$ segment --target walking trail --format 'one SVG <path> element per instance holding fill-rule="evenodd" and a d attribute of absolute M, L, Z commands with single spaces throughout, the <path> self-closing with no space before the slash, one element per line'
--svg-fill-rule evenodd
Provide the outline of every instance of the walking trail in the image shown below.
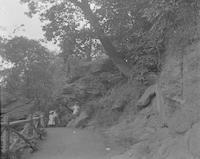
<path fill-rule="evenodd" d="M 29 156 L 26 156 L 30 159 L 109 159 L 111 155 L 111 151 L 106 150 L 106 147 L 104 143 L 104 139 L 100 135 L 95 133 L 91 131 L 83 130 L 78 130 L 67 128 L 48 128 L 47 130 L 48 134 L 47 139 L 41 143 L 40 148 L 40 150 L 34 153 Z"/>

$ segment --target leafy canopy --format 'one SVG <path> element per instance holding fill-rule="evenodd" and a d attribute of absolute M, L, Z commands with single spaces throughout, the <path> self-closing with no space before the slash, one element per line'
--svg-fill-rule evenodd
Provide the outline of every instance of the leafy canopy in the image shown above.
<path fill-rule="evenodd" d="M 49 40 L 53 40 L 59 43 L 67 59 L 69 53 L 77 56 L 84 55 L 88 52 L 88 48 L 91 48 L 91 41 L 99 39 L 101 43 L 108 55 L 114 62 L 116 65 L 120 63 L 119 67 L 129 64 L 132 66 L 137 64 L 146 63 L 145 61 L 150 64 L 144 67 L 148 69 L 152 63 L 156 68 L 159 63 L 160 53 L 164 50 L 163 46 L 167 39 L 167 34 L 171 31 L 176 30 L 179 26 L 183 25 L 183 21 L 188 18 L 187 23 L 194 22 L 199 9 L 199 0 L 140 0 L 58 0 L 21 0 L 22 2 L 27 3 L 30 9 L 29 15 L 31 16 L 36 13 L 39 13 L 44 24 L 43 29 L 45 33 L 45 37 Z M 94 46 L 92 51 L 102 49 L 101 47 Z M 128 69 L 120 69 L 123 73 Z M 93 43 L 100 44 L 99 42 Z M 119 60 L 121 57 L 122 61 Z"/>
<path fill-rule="evenodd" d="M 26 38 L 22 37 L 16 37 L 4 41 L 3 47 L 2 58 L 12 64 L 11 68 L 7 70 L 7 73 L 4 78 L 4 84 L 7 91 L 12 94 L 16 96 L 21 96 L 35 101 L 39 105 L 48 102 L 51 96 L 52 88 L 52 76 L 50 71 L 51 57 L 48 50 L 44 47 L 38 42 L 34 40 L 30 40 Z"/>

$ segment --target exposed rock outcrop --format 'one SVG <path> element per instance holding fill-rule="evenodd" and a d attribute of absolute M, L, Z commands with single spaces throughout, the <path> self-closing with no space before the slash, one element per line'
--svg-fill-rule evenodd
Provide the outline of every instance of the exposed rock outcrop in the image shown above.
<path fill-rule="evenodd" d="M 200 61 L 200 44 L 199 42 L 182 49 L 177 50 L 171 49 L 168 50 L 166 59 L 166 63 L 161 74 L 160 79 L 157 85 L 158 87 L 155 89 L 154 85 L 148 88 L 136 104 L 143 108 L 135 118 L 134 122 L 124 124 L 123 129 L 121 123 L 111 129 L 110 130 L 109 134 L 115 134 L 116 138 L 122 136 L 127 136 L 133 139 L 135 138 L 133 145 L 127 152 L 121 155 L 112 157 L 112 159 L 185 159 L 200 159 Z M 151 98 L 154 94 L 155 98 Z M 182 58 L 179 57 L 183 54 Z M 163 126 L 163 120 L 165 124 Z"/>
<path fill-rule="evenodd" d="M 161 75 L 160 82 L 161 95 L 163 96 L 164 102 L 162 109 L 164 109 L 166 121 L 170 128 L 171 128 L 176 132 L 182 132 L 186 131 L 191 128 L 192 125 L 199 120 L 200 108 L 200 62 L 199 64 L 200 56 L 200 44 L 199 42 L 192 45 L 182 49 L 172 50 L 167 51 L 167 57 L 165 66 Z M 182 53 L 183 58 L 180 57 Z M 175 54 L 174 51 L 178 51 Z M 175 99 L 177 100 L 170 100 Z"/>
<path fill-rule="evenodd" d="M 142 108 L 148 106 L 150 103 L 153 97 L 156 96 L 156 85 L 151 85 L 150 87 L 146 89 L 144 93 L 138 101 L 136 105 L 137 107 L 141 109 L 142 106 Z"/>

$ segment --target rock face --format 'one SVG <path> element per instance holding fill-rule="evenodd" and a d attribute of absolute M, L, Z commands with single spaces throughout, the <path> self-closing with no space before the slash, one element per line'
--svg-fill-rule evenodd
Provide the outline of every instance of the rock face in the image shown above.
<path fill-rule="evenodd" d="M 156 92 L 151 91 L 154 86 L 148 88 L 138 102 L 137 105 L 146 107 L 142 109 L 133 122 L 128 124 L 124 124 L 123 128 L 119 129 L 116 131 L 112 127 L 112 131 L 117 132 L 121 132 L 121 134 L 114 134 L 117 136 L 130 136 L 137 139 L 131 148 L 124 154 L 117 156 L 113 156 L 113 159 L 200 159 L 200 61 L 200 41 L 183 49 L 168 49 L 166 60 L 166 63 L 161 74 L 159 82 L 159 92 L 156 91 L 162 99 L 162 102 L 157 102 L 157 94 L 149 105 L 149 97 Z M 152 108 L 157 108 L 158 103 L 161 111 L 156 111 Z M 162 125 L 162 120 L 164 120 L 166 125 Z M 155 114 L 158 112 L 159 116 Z M 163 111 L 163 114 L 159 113 Z"/>
<path fill-rule="evenodd" d="M 70 78 L 64 86 L 63 89 L 62 95 L 69 104 L 72 100 L 77 100 L 81 103 L 85 103 L 94 98 L 104 95 L 107 91 L 110 88 L 118 81 L 122 78 L 119 74 L 112 62 L 107 58 L 103 59 L 89 62 L 80 62 L 78 66 L 73 66 L 72 73 L 70 76 Z"/>
<path fill-rule="evenodd" d="M 139 92 L 134 93 L 133 87 L 129 84 L 123 88 L 113 89 L 114 91 L 110 91 L 109 100 L 105 99 L 99 102 L 102 107 L 110 107 L 114 110 L 122 108 L 127 105 L 126 101 L 135 101 L 129 103 L 131 107 L 136 105 L 139 109 L 137 113 L 131 121 L 122 120 L 117 124 L 109 128 L 106 133 L 109 136 L 119 142 L 124 141 L 123 145 L 128 144 L 130 149 L 125 153 L 118 156 L 113 156 L 113 159 L 200 159 L 200 61 L 200 42 L 199 42 L 182 49 L 173 49 L 169 48 L 166 53 L 167 57 L 160 78 L 156 84 L 149 87 L 140 98 L 137 102 Z M 88 104 L 92 98 L 93 102 L 90 108 L 96 104 L 94 98 L 102 98 L 105 94 L 120 78 L 116 73 L 110 72 L 103 67 L 99 68 L 100 65 L 85 76 L 81 77 L 66 85 L 63 94 L 70 98 L 76 99 L 80 99 Z M 88 118 L 91 116 L 83 110 L 76 119 L 70 122 L 68 126 L 78 127 L 87 124 Z M 113 95 L 113 100 L 110 100 L 111 95 Z M 108 116 L 112 116 L 109 111 Z M 107 118 L 102 118 L 107 121 Z"/>
<path fill-rule="evenodd" d="M 152 99 L 156 94 L 156 85 L 151 85 L 150 87 L 146 89 L 146 90 L 142 96 L 138 101 L 136 105 L 138 107 L 146 107 L 149 103 L 150 105 L 150 103 Z"/>
<path fill-rule="evenodd" d="M 165 106 L 163 106 L 168 124 L 170 128 L 174 129 L 175 132 L 181 132 L 186 131 L 191 128 L 192 124 L 199 120 L 200 108 L 200 50 L 200 43 L 196 43 L 186 48 L 181 51 L 174 53 L 175 50 L 167 52 L 168 56 L 166 62 L 166 64 L 161 75 L 160 81 L 161 91 L 164 100 Z"/>

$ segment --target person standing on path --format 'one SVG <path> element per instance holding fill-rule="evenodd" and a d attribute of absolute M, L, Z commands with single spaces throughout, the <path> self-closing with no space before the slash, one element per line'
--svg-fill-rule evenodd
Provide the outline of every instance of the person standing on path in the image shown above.
<path fill-rule="evenodd" d="M 72 113 L 73 116 L 77 116 L 79 112 L 80 108 L 80 107 L 77 102 L 76 102 L 74 106 L 72 108 L 73 112 Z"/>
<path fill-rule="evenodd" d="M 73 112 L 72 113 L 72 119 L 74 119 L 79 115 L 80 105 L 79 107 L 78 102 L 75 102 L 75 104 L 72 108 Z M 77 132 L 74 130 L 73 133 L 74 134 Z"/>
<path fill-rule="evenodd" d="M 57 113 L 54 111 L 50 111 L 49 113 L 49 117 L 48 126 L 52 127 L 56 125 L 56 121 Z"/>
<path fill-rule="evenodd" d="M 70 108 L 72 112 L 70 113 L 72 113 L 67 126 L 71 127 L 69 126 L 73 125 L 73 121 L 74 122 L 76 117 L 79 115 L 80 111 L 80 105 L 79 107 L 78 102 L 74 102 L 76 103 L 71 107 Z"/>

